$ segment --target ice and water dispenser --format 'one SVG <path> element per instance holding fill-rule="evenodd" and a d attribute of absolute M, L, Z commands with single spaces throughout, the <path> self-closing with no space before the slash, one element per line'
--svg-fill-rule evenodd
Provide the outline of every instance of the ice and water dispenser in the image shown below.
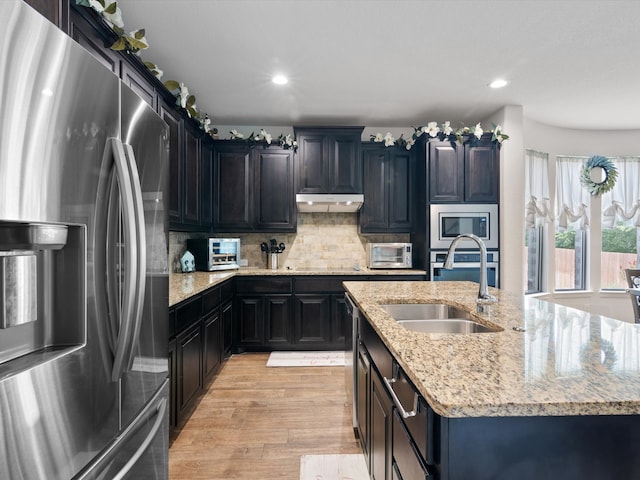
<path fill-rule="evenodd" d="M 62 353 L 65 349 L 77 347 L 85 342 L 86 308 L 86 234 L 84 225 L 69 225 L 53 223 L 0 221 L 0 379 L 13 371 L 19 358 L 21 369 L 29 366 L 29 354 L 37 354 L 38 361 L 42 361 L 53 355 Z"/>

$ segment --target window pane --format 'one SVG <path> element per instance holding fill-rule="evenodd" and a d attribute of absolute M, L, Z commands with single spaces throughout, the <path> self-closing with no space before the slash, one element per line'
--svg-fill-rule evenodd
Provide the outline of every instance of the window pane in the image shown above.
<path fill-rule="evenodd" d="M 537 293 L 542 291 L 541 286 L 542 245 L 541 243 L 543 227 L 531 228 L 526 229 L 525 242 L 525 253 L 524 258 L 526 259 L 525 270 L 526 275 L 525 284 L 525 293 Z"/>
<path fill-rule="evenodd" d="M 639 229 L 634 226 L 632 220 L 624 222 L 618 221 L 613 228 L 606 228 L 603 224 L 602 233 L 601 274 L 601 284 L 603 289 L 622 289 L 627 287 L 627 283 L 624 270 L 628 268 L 638 268 L 639 264 L 638 251 Z"/>
<path fill-rule="evenodd" d="M 581 230 L 567 229 L 563 231 L 556 230 L 555 239 L 555 286 L 556 290 L 565 290 L 584 289 L 586 286 L 586 271 L 585 267 L 586 255 L 586 233 Z"/>

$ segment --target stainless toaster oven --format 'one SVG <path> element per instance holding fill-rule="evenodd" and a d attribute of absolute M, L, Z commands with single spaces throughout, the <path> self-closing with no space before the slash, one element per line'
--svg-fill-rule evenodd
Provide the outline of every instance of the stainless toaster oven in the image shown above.
<path fill-rule="evenodd" d="M 370 243 L 368 246 L 368 267 L 372 269 L 408 269 L 412 268 L 412 243 Z"/>
<path fill-rule="evenodd" d="M 195 264 L 196 270 L 207 271 L 211 271 L 233 269 L 239 269 L 240 251 L 240 238 L 205 238 L 201 239 L 187 239 L 187 249 L 195 256 Z"/>

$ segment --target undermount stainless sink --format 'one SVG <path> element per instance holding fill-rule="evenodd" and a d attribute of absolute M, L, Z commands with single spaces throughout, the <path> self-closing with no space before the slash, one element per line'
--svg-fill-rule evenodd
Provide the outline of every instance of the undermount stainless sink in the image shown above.
<path fill-rule="evenodd" d="M 473 333 L 486 333 L 498 331 L 494 328 L 491 328 L 471 320 L 457 319 L 449 319 L 439 320 L 435 319 L 411 320 L 406 320 L 398 321 L 398 323 L 407 329 L 413 331 L 424 333 L 466 334 Z"/>
<path fill-rule="evenodd" d="M 491 327 L 472 320 L 469 312 L 454 306 L 443 304 L 387 304 L 380 306 L 405 328 L 409 330 L 425 333 L 478 333 L 497 332 L 503 330 L 499 327 Z"/>

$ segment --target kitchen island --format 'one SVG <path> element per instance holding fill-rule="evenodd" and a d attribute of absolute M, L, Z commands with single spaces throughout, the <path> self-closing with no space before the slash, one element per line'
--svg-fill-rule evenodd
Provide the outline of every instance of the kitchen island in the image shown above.
<path fill-rule="evenodd" d="M 387 473 L 408 464 L 406 452 L 396 451 L 398 432 L 404 432 L 418 455 L 417 467 L 423 467 L 425 477 L 444 479 L 517 479 L 640 478 L 640 326 L 611 319 L 531 298 L 512 295 L 497 289 L 490 290 L 499 300 L 488 315 L 473 313 L 473 320 L 501 330 L 494 333 L 460 334 L 427 334 L 408 331 L 379 305 L 399 303 L 447 303 L 475 313 L 477 284 L 465 282 L 345 282 L 344 286 L 365 318 L 362 338 L 371 360 L 371 378 L 388 379 L 387 393 L 407 382 L 425 402 L 426 414 L 421 417 L 429 424 L 417 434 L 411 434 L 416 417 L 400 420 L 396 413 L 387 412 L 389 430 L 382 462 Z M 367 450 L 372 453 L 371 469 L 377 464 L 376 425 L 370 424 Z M 382 398 L 385 392 L 372 381 L 371 398 Z M 379 350 L 386 350 L 395 367 L 390 370 Z M 375 418 L 376 401 L 371 400 L 370 420 Z"/>

